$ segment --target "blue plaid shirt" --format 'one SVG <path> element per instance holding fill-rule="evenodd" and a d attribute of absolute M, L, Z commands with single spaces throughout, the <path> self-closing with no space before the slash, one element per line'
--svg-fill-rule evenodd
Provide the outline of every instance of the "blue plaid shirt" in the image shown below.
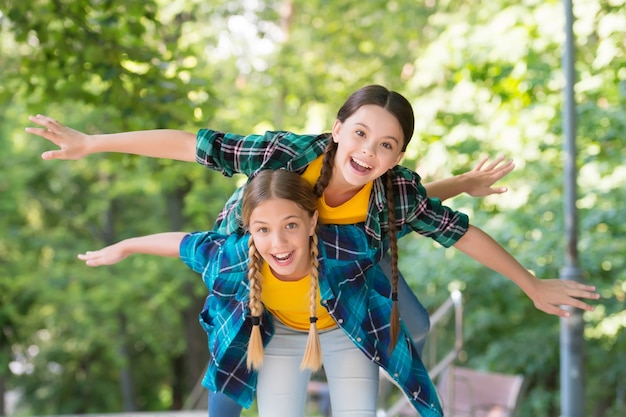
<path fill-rule="evenodd" d="M 321 225 L 319 235 L 320 289 L 322 303 L 338 325 L 363 353 L 392 376 L 407 395 L 422 417 L 441 417 L 442 413 L 435 389 L 406 329 L 402 328 L 399 341 L 392 353 L 387 352 L 390 343 L 389 320 L 391 311 L 390 284 L 377 265 L 385 249 L 381 246 L 375 249 L 371 246 L 363 224 L 355 225 Z M 248 263 L 248 235 L 231 234 L 226 236 L 215 232 L 199 232 L 187 235 L 181 243 L 180 258 L 194 271 L 201 273 L 209 293 L 199 320 L 207 333 L 210 358 L 203 385 L 210 390 L 223 392 L 245 407 L 249 407 L 254 399 L 257 379 L 257 371 L 248 371 L 246 364 L 246 351 L 251 329 L 248 304 L 249 290 L 247 277 Z M 262 321 L 261 332 L 265 346 L 273 335 L 272 317 L 265 311 Z"/>
<path fill-rule="evenodd" d="M 289 132 L 267 132 L 263 135 L 249 135 L 245 136 L 206 129 L 202 129 L 197 133 L 196 161 L 227 176 L 239 173 L 252 177 L 261 170 L 270 169 L 283 169 L 302 173 L 310 163 L 323 154 L 330 137 L 328 134 L 316 135 L 300 135 Z M 429 198 L 418 174 L 399 165 L 392 169 L 393 177 L 395 214 L 398 230 L 407 228 L 435 240 L 445 247 L 451 247 L 467 230 L 469 221 L 466 215 L 442 205 L 439 199 Z M 387 238 L 389 220 L 383 181 L 378 177 L 374 182 L 367 213 L 365 227 L 372 246 L 380 246 Z M 218 217 L 215 229 L 229 234 L 238 230 L 241 224 L 240 218 L 242 187 L 233 194 Z"/>

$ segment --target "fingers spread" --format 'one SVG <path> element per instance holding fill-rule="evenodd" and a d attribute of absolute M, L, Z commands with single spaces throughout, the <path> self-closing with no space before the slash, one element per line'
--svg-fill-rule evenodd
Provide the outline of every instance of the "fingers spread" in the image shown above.
<path fill-rule="evenodd" d="M 493 169 L 501 163 L 505 158 L 505 156 L 503 155 L 501 155 L 498 157 L 488 165 L 487 164 L 486 170 L 491 170 Z"/>

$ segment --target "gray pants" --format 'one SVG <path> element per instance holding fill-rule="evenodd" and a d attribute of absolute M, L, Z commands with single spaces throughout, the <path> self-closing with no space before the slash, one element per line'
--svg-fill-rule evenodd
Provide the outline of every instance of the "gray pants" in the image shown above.
<path fill-rule="evenodd" d="M 307 387 L 312 373 L 308 370 L 301 370 L 300 365 L 307 340 L 308 333 L 291 329 L 274 319 L 275 334 L 265 349 L 264 362 L 259 371 L 257 385 L 257 400 L 259 417 L 303 417 L 307 398 Z M 376 417 L 377 399 L 379 380 L 378 366 L 364 355 L 340 328 L 319 333 L 324 367 L 328 383 L 333 417 Z"/>

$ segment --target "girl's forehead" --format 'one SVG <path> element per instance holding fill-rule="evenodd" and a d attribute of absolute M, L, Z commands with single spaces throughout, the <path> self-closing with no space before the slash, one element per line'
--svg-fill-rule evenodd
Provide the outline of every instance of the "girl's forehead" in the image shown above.
<path fill-rule="evenodd" d="M 269 220 L 277 220 L 288 216 L 295 217 L 309 217 L 307 212 L 294 201 L 289 199 L 272 197 L 258 204 L 251 213 L 253 217 L 258 219 L 263 218 Z"/>
<path fill-rule="evenodd" d="M 382 137 L 387 136 L 394 137 L 402 143 L 404 142 L 404 136 L 401 124 L 395 116 L 386 109 L 378 105 L 363 105 L 349 117 L 346 122 L 353 125 L 359 125 L 363 126 L 378 136 Z"/>

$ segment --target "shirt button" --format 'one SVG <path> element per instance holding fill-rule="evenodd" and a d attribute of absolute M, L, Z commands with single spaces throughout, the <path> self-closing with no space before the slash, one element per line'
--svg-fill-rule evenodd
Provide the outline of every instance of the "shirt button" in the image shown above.
<path fill-rule="evenodd" d="M 339 324 L 342 324 L 343 322 L 343 318 L 342 320 L 341 318 L 337 320 Z"/>
<path fill-rule="evenodd" d="M 356 338 L 357 342 L 361 342 L 362 339 L 359 337 Z"/>
<path fill-rule="evenodd" d="M 394 373 L 394 378 L 398 379 L 397 378 L 399 377 L 399 374 L 398 373 Z"/>

